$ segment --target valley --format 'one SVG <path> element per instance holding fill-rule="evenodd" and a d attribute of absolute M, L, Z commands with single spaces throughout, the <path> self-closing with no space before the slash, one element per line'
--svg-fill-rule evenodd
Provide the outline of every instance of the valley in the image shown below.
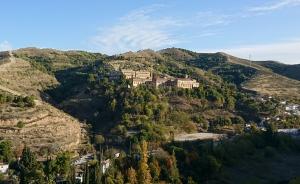
<path fill-rule="evenodd" d="M 199 53 L 177 48 L 169 48 L 158 51 L 146 50 L 110 56 L 82 51 L 62 51 L 50 49 L 25 48 L 1 54 L 0 77 L 0 93 L 2 98 L 0 120 L 0 139 L 12 142 L 12 149 L 17 157 L 22 157 L 24 148 L 29 148 L 36 155 L 38 160 L 48 163 L 47 158 L 59 159 L 62 157 L 71 163 L 75 163 L 76 167 L 71 164 L 67 165 L 70 171 L 63 173 L 63 181 L 70 179 L 72 170 L 82 180 L 87 175 L 76 170 L 101 173 L 101 180 L 107 182 L 110 178 L 127 177 L 130 168 L 140 169 L 140 161 L 135 157 L 147 158 L 153 179 L 167 183 L 186 183 L 191 179 L 200 182 L 215 183 L 228 180 L 241 181 L 235 174 L 241 172 L 238 164 L 234 164 L 227 154 L 232 154 L 235 161 L 254 153 L 261 160 L 263 155 L 276 152 L 279 160 L 284 149 L 289 149 L 289 155 L 297 154 L 299 150 L 299 142 L 282 133 L 278 133 L 276 129 L 300 129 L 300 116 L 296 114 L 300 109 L 286 110 L 286 108 L 300 103 L 300 81 L 276 73 L 259 62 L 254 62 L 229 55 L 225 53 Z M 200 176 L 192 171 L 186 172 L 185 168 L 193 167 L 192 161 L 200 164 L 194 167 L 204 175 Z M 157 177 L 154 172 L 158 167 L 160 171 Z M 287 175 L 285 179 L 290 180 L 293 175 Z M 202 155 L 202 150 L 206 150 L 207 155 Z"/>

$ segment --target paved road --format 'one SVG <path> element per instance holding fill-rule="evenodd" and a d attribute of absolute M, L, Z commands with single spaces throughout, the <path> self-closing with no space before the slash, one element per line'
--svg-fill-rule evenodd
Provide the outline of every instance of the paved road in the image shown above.
<path fill-rule="evenodd" d="M 175 141 L 179 141 L 179 142 L 183 141 L 187 141 L 204 140 L 210 140 L 208 139 L 215 140 L 219 140 L 227 136 L 224 134 L 208 133 L 194 133 L 192 134 L 184 134 L 176 135 L 174 138 Z"/>

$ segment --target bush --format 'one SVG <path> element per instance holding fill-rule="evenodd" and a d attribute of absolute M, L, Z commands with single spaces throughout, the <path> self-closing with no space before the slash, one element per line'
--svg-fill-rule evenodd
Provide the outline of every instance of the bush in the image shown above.
<path fill-rule="evenodd" d="M 18 129 L 19 128 L 23 128 L 25 125 L 25 123 L 21 121 L 20 120 L 17 124 Z"/>
<path fill-rule="evenodd" d="M 20 96 L 16 96 L 15 98 L 14 96 L 13 102 L 19 107 L 34 107 L 35 105 L 34 97 L 32 96 L 28 96 L 24 97 Z"/>

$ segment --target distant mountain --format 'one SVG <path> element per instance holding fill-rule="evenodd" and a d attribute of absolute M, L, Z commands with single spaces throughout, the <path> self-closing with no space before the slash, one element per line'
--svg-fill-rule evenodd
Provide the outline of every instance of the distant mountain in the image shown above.
<path fill-rule="evenodd" d="M 167 58 L 195 67 L 200 68 L 205 71 L 210 71 L 216 75 L 222 77 L 225 81 L 236 84 L 238 86 L 266 95 L 272 95 L 284 97 L 299 98 L 300 88 L 300 82 L 295 80 L 299 80 L 299 65 L 290 66 L 290 65 L 279 64 L 267 65 L 268 62 L 255 62 L 233 56 L 222 52 L 214 53 L 199 53 L 177 48 L 170 48 L 157 51 Z M 281 66 L 276 68 L 275 66 Z"/>
<path fill-rule="evenodd" d="M 290 65 L 289 65 L 274 61 L 257 61 L 256 63 L 260 65 L 270 69 L 274 72 L 279 74 L 293 79 L 300 80 L 300 64 Z"/>

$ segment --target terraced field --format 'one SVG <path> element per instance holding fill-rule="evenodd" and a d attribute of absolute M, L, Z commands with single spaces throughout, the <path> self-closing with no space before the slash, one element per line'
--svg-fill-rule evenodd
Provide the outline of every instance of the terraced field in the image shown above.
<path fill-rule="evenodd" d="M 42 101 L 40 97 L 42 90 L 50 86 L 57 85 L 58 83 L 54 77 L 33 68 L 27 61 L 10 56 L 10 58 L 5 58 L 7 62 L 0 65 L 0 90 L 13 95 L 34 95 L 36 106 L 31 108 L 27 107 L 15 107 L 9 104 L 4 104 L 0 105 L 0 139 L 11 140 L 16 151 L 21 150 L 25 146 L 29 147 L 38 154 L 40 159 L 42 159 L 46 156 L 59 151 L 65 150 L 77 152 L 87 139 L 85 130 L 79 121 L 54 107 Z"/>

